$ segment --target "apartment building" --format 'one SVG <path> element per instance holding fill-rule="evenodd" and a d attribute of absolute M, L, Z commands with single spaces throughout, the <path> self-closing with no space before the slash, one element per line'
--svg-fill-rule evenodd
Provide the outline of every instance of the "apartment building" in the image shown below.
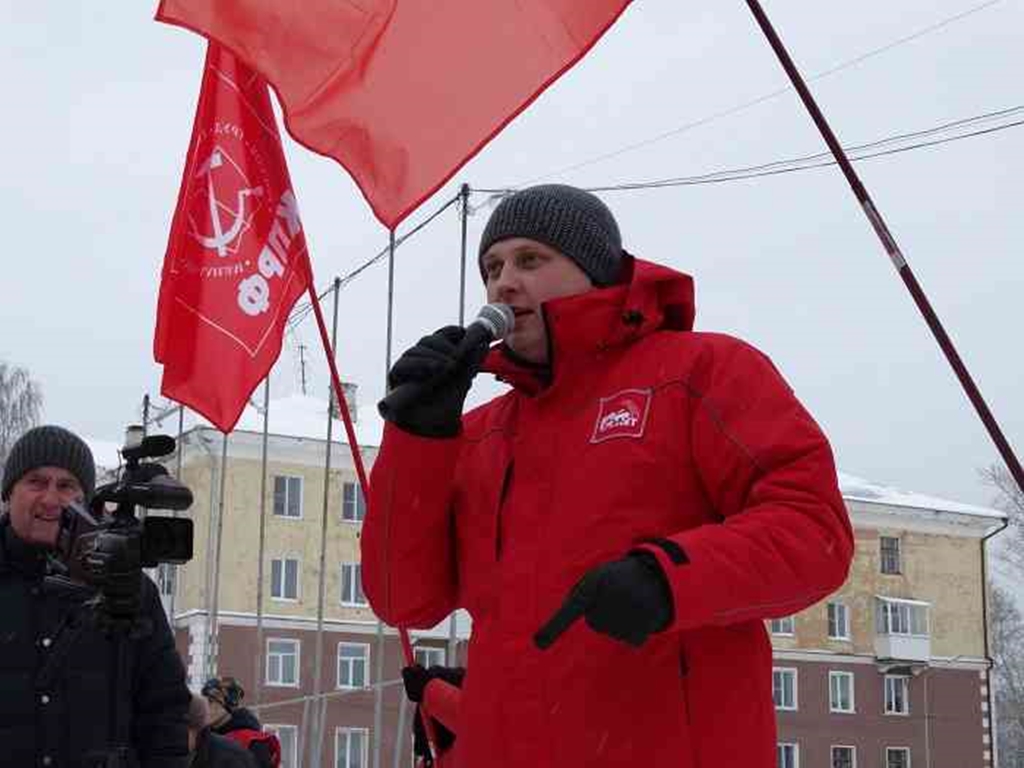
<path fill-rule="evenodd" d="M 402 653 L 395 633 L 379 626 L 362 593 L 358 543 L 365 507 L 341 423 L 333 422 L 330 470 L 326 471 L 326 402 L 298 396 L 270 403 L 265 487 L 263 483 L 263 415 L 249 407 L 225 446 L 221 433 L 200 423 L 187 430 L 181 443 L 183 479 L 194 491 L 195 559 L 175 572 L 166 566 L 157 574 L 193 687 L 212 673 L 236 675 L 247 689 L 246 701 L 281 737 L 286 766 L 411 766 L 410 711 L 400 688 Z M 986 768 L 993 765 L 984 606 L 984 542 L 1004 521 L 995 511 L 904 493 L 842 475 L 843 492 L 856 530 L 857 552 L 848 581 L 833 597 L 799 614 L 769 622 L 775 657 L 773 680 L 779 728 L 779 768 Z M 461 614 L 452 629 L 450 622 L 412 637 L 417 658 L 428 665 L 462 660 L 471 626 Z M 357 438 L 368 470 L 375 456 L 381 427 L 357 423 Z M 262 589 L 259 578 L 261 489 L 264 515 Z"/>
<path fill-rule="evenodd" d="M 854 525 L 857 545 L 852 571 L 843 587 L 825 601 L 801 613 L 769 622 L 774 651 L 773 688 L 779 728 L 778 768 L 985 768 L 994 764 L 985 607 L 984 541 L 1004 524 L 1000 512 L 897 491 L 841 475 L 843 493 Z"/>

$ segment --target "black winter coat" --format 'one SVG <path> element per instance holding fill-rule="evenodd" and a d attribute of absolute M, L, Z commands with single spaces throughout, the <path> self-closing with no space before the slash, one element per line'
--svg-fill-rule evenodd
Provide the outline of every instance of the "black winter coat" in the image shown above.
<path fill-rule="evenodd" d="M 200 734 L 197 742 L 196 749 L 190 768 L 257 768 L 253 758 L 245 748 L 231 739 L 212 732 L 208 728 Z"/>
<path fill-rule="evenodd" d="M 0 765 L 48 768 L 92 768 L 108 746 L 113 712 L 112 696 L 116 675 L 116 642 L 92 621 L 92 612 L 82 606 L 83 596 L 60 589 L 44 580 L 50 566 L 46 553 L 26 545 L 13 533 L 7 514 L 0 516 Z M 184 768 L 188 763 L 186 712 L 190 699 L 183 668 L 154 583 L 144 577 L 140 618 L 144 629 L 140 636 L 127 639 L 126 684 L 117 691 L 130 745 L 129 764 L 141 768 Z"/>
<path fill-rule="evenodd" d="M 229 719 L 220 725 L 212 729 L 215 733 L 227 737 L 234 731 L 245 730 L 264 731 L 258 719 L 251 711 L 244 707 L 238 707 L 231 711 Z M 265 742 L 257 741 L 250 741 L 248 750 L 254 761 L 256 768 L 273 768 L 273 762 L 270 748 Z"/>

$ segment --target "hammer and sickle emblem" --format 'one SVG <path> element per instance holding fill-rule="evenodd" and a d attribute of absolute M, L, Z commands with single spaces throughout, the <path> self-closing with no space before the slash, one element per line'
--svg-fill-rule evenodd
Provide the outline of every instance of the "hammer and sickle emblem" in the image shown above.
<path fill-rule="evenodd" d="M 216 250 L 219 257 L 225 257 L 227 253 L 227 246 L 237 238 L 245 222 L 245 199 L 250 196 L 261 196 L 263 187 L 245 188 L 237 190 L 236 209 L 232 210 L 226 205 L 217 200 L 213 184 L 213 171 L 225 164 L 220 150 L 214 150 L 209 159 L 201 165 L 196 174 L 196 178 L 206 175 L 207 180 L 208 202 L 213 235 L 206 235 L 196 232 L 195 236 L 204 247 Z M 222 209 L 230 214 L 230 225 L 225 231 L 221 216 Z"/>

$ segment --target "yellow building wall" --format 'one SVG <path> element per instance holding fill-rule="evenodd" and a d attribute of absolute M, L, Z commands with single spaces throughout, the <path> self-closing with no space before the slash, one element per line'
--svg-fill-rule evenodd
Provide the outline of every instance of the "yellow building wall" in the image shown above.
<path fill-rule="evenodd" d="M 856 529 L 856 554 L 847 581 L 834 595 L 796 615 L 794 637 L 773 635 L 773 645 L 779 649 L 825 650 L 840 653 L 873 654 L 875 633 L 875 594 L 924 601 L 932 604 L 929 612 L 932 655 L 942 657 L 968 656 L 979 657 L 984 655 L 981 558 L 980 542 L 976 539 L 937 534 L 890 530 Z M 850 613 L 850 642 L 828 639 L 827 602 L 845 602 Z M 902 575 L 884 575 L 880 569 L 880 536 L 900 538 Z"/>
<path fill-rule="evenodd" d="M 324 484 L 324 468 L 270 461 L 267 469 L 263 612 L 282 616 L 315 617 L 317 609 Z M 256 613 L 258 563 L 261 466 L 259 461 L 229 457 L 226 478 L 220 564 L 218 611 Z M 371 610 L 340 606 L 342 562 L 359 563 L 358 537 L 361 525 L 342 521 L 343 482 L 356 482 L 355 472 L 333 469 L 327 511 L 325 566 L 326 574 L 324 613 L 326 619 L 372 620 Z M 176 612 L 207 608 L 206 581 L 211 521 L 215 526 L 215 515 L 210 513 L 210 489 L 213 482 L 213 504 L 216 509 L 220 480 L 211 462 L 185 468 L 184 481 L 192 488 L 195 501 L 190 513 L 194 521 L 194 559 L 180 570 Z M 271 560 L 275 558 L 295 558 L 300 561 L 298 601 L 272 599 L 270 595 Z M 296 519 L 273 516 L 274 475 L 302 477 L 302 516 Z"/>

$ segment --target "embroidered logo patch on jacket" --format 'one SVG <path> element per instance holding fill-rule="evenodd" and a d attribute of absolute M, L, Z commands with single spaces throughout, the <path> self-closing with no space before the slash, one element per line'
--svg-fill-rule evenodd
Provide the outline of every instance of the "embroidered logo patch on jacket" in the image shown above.
<path fill-rule="evenodd" d="M 641 438 L 644 432 L 653 391 L 649 389 L 627 389 L 608 397 L 601 397 L 599 405 L 599 410 L 590 443 L 598 443 L 618 437 Z"/>

